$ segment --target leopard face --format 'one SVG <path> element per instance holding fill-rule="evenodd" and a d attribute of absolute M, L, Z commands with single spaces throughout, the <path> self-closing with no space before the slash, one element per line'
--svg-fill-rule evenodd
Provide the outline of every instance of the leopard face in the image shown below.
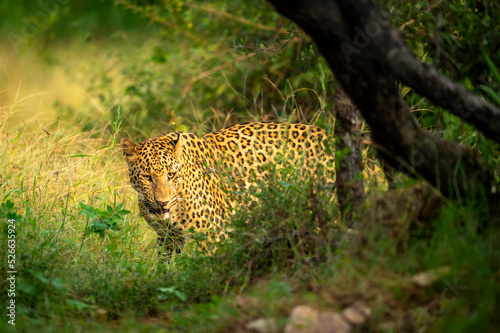
<path fill-rule="evenodd" d="M 182 146 L 179 142 L 179 134 L 175 133 L 170 135 L 149 139 L 137 145 L 126 139 L 121 140 L 121 144 L 129 169 L 129 175 L 132 187 L 138 194 L 138 200 L 140 209 L 143 216 L 158 232 L 162 229 L 173 227 L 169 224 L 169 219 L 174 211 L 179 195 L 179 191 L 182 180 L 181 155 Z"/>

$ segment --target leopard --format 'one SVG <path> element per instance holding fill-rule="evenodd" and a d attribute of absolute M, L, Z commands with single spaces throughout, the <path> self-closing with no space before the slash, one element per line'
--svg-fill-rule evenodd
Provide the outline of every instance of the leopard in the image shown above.
<path fill-rule="evenodd" d="M 225 222 L 233 207 L 237 204 L 230 192 L 236 189 L 249 191 L 253 182 L 265 180 L 272 176 L 270 171 L 290 167 L 301 172 L 303 179 L 309 179 L 318 173 L 319 168 L 331 183 L 335 174 L 333 156 L 329 145 L 332 140 L 323 129 L 313 125 L 272 122 L 250 122 L 230 126 L 223 129 L 200 136 L 184 132 L 174 132 L 147 139 L 137 144 L 124 137 L 120 143 L 128 167 L 130 182 L 137 194 L 140 213 L 156 233 L 159 250 L 168 255 L 174 252 L 181 252 L 189 236 L 194 232 L 219 240 L 225 240 Z"/>

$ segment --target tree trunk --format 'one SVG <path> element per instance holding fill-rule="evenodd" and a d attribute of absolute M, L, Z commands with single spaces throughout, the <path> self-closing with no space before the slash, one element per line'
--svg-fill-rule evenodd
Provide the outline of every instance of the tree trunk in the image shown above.
<path fill-rule="evenodd" d="M 436 103 L 454 111 L 493 139 L 500 142 L 500 111 L 472 94 L 464 88 L 438 73 L 435 69 L 416 60 L 404 44 L 398 32 L 378 12 L 373 1 L 367 0 L 338 1 L 334 0 L 269 0 L 278 12 L 294 21 L 312 37 L 328 62 L 330 67 L 345 90 L 358 107 L 370 128 L 373 142 L 380 155 L 389 165 L 415 176 L 422 176 L 446 196 L 461 200 L 475 199 L 479 196 L 485 196 L 498 207 L 497 188 L 490 170 L 478 152 L 467 147 L 439 138 L 423 129 L 412 115 L 409 108 L 401 98 L 395 81 L 399 79 Z"/>
<path fill-rule="evenodd" d="M 341 87 L 337 87 L 334 95 L 335 105 L 335 125 L 334 132 L 336 140 L 336 154 L 335 158 L 336 174 L 336 189 L 339 208 L 342 218 L 347 226 L 352 227 L 354 214 L 363 202 L 365 195 L 363 181 L 363 167 L 361 151 L 361 115 L 358 109 Z"/>

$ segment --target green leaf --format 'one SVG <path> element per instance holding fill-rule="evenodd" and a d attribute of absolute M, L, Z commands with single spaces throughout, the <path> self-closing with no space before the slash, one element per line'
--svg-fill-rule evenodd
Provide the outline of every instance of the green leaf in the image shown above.
<path fill-rule="evenodd" d="M 47 277 L 42 273 L 36 273 L 35 277 L 43 283 L 47 283 L 49 281 Z"/>
<path fill-rule="evenodd" d="M 10 140 L 10 142 L 11 144 L 15 142 L 22 134 L 24 132 L 20 132 L 17 136 Z"/>
<path fill-rule="evenodd" d="M 98 216 L 95 211 L 90 209 L 85 209 L 87 210 L 80 210 L 79 215 L 84 215 L 88 217 L 89 218 L 97 218 Z M 90 208 L 92 208 L 91 206 Z"/>
<path fill-rule="evenodd" d="M 82 202 L 79 202 L 80 207 L 85 210 L 89 210 L 89 207 L 91 207 L 86 205 Z"/>
<path fill-rule="evenodd" d="M 178 290 L 174 287 L 169 287 L 167 288 L 163 287 L 159 287 L 158 290 L 163 293 L 175 295 L 177 298 L 184 302 L 187 300 L 187 295 L 183 292 Z M 159 296 L 157 296 L 161 299 L 166 299 Z"/>
<path fill-rule="evenodd" d="M 281 185 L 282 186 L 285 188 L 290 188 L 288 187 L 292 186 L 292 184 L 287 182 L 283 180 L 279 180 L 279 182 Z"/>
<path fill-rule="evenodd" d="M 187 299 L 187 295 L 185 293 L 178 290 L 174 290 L 175 297 L 176 295 L 181 301 L 185 302 Z"/>
<path fill-rule="evenodd" d="M 67 158 L 71 158 L 84 157 L 89 157 L 93 158 L 100 159 L 99 157 L 93 155 L 79 154 L 77 155 L 73 155 L 67 156 Z"/>
<path fill-rule="evenodd" d="M 123 216 L 127 215 L 131 213 L 131 211 L 127 210 L 119 210 L 121 211 L 117 211 L 116 213 L 122 216 Z"/>
<path fill-rule="evenodd" d="M 500 94 L 499 94 L 494 91 L 489 87 L 487 86 L 481 85 L 480 88 L 481 89 L 487 93 L 499 106 L 500 104 Z"/>
<path fill-rule="evenodd" d="M 51 280 L 51 284 L 58 290 L 62 291 L 66 289 L 66 285 L 64 281 L 64 280 L 59 277 L 57 277 Z"/>
<path fill-rule="evenodd" d="M 66 303 L 70 308 L 75 309 L 78 311 L 83 311 L 89 308 L 89 307 L 90 306 L 85 303 L 77 300 L 71 299 L 66 299 Z"/>
<path fill-rule="evenodd" d="M 496 81 L 500 83 L 500 74 L 496 66 L 492 60 L 487 53 L 482 50 L 481 51 L 483 55 L 483 56 L 496 80 Z"/>

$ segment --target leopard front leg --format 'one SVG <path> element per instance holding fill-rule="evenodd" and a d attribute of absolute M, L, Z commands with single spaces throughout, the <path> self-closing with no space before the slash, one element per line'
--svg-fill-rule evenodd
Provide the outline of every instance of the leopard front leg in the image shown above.
<path fill-rule="evenodd" d="M 162 257 L 171 257 L 174 252 L 178 254 L 181 253 L 185 242 L 184 235 L 179 232 L 171 231 L 157 236 L 158 254 Z"/>

